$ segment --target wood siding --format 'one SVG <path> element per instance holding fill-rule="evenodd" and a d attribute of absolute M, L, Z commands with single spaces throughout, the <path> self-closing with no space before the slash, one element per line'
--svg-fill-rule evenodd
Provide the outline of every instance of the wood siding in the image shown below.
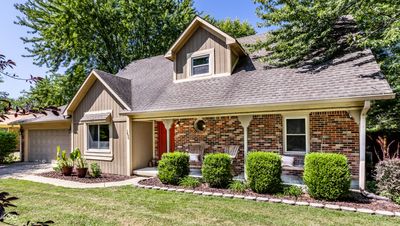
<path fill-rule="evenodd" d="M 176 79 L 183 79 L 188 77 L 187 70 L 187 54 L 195 52 L 201 50 L 205 50 L 209 49 L 214 48 L 214 64 L 215 74 L 229 73 L 229 69 L 227 55 L 228 57 L 227 51 L 229 51 L 224 41 L 220 39 L 204 29 L 199 27 L 189 39 L 176 55 Z"/>
<path fill-rule="evenodd" d="M 149 161 L 153 159 L 153 122 L 151 121 L 149 122 L 133 122 L 132 131 L 132 138 L 133 142 L 132 153 L 132 166 L 133 170 L 141 168 L 147 167 Z"/>
<path fill-rule="evenodd" d="M 122 106 L 102 84 L 97 80 L 90 89 L 86 96 L 82 100 L 76 109 L 73 114 L 73 148 L 79 148 L 83 151 L 85 149 L 84 144 L 84 124 L 80 122 L 85 112 L 97 111 L 112 110 L 112 120 L 113 126 L 112 139 L 113 159 L 109 161 L 98 160 L 88 161 L 89 163 L 96 162 L 100 165 L 102 172 L 125 175 L 127 174 L 127 161 L 126 156 L 127 156 L 126 123 L 125 117 L 120 116 L 119 113 L 124 110 Z"/>

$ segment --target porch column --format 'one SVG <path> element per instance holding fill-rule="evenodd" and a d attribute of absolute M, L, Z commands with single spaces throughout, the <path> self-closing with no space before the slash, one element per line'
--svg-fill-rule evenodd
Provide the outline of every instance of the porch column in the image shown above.
<path fill-rule="evenodd" d="M 360 155 L 359 174 L 359 186 L 360 190 L 365 190 L 365 170 L 366 142 L 366 115 L 370 107 L 370 101 L 365 101 L 364 106 L 364 107 L 361 112 L 360 116 L 359 131 L 359 143 Z"/>
<path fill-rule="evenodd" d="M 171 119 L 165 119 L 167 120 L 162 120 L 163 123 L 165 128 L 166 128 L 167 136 L 167 153 L 171 152 L 170 151 L 170 130 L 172 123 L 173 125 L 173 120 Z"/>
<path fill-rule="evenodd" d="M 238 116 L 238 118 L 244 131 L 244 167 L 244 176 L 247 181 L 246 165 L 246 162 L 248 150 L 248 126 L 249 126 L 251 121 L 253 117 L 252 115 L 246 115 L 242 116 Z"/>

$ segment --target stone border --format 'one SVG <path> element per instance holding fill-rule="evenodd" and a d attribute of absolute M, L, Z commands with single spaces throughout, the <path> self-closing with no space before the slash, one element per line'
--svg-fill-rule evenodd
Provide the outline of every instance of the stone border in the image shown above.
<path fill-rule="evenodd" d="M 154 186 L 148 186 L 139 184 L 137 180 L 137 183 L 134 183 L 133 186 L 139 188 L 158 190 L 169 191 L 183 193 L 188 193 L 203 196 L 218 197 L 234 199 L 239 199 L 251 201 L 261 202 L 280 203 L 288 205 L 307 206 L 315 208 L 323 208 L 332 210 L 352 212 L 362 213 L 374 215 L 394 217 L 400 217 L 400 212 L 396 212 L 381 210 L 375 210 L 364 208 L 357 208 L 345 206 L 330 204 L 316 203 L 304 201 L 297 201 L 286 199 L 274 198 L 260 197 L 239 195 L 227 194 L 222 193 L 218 192 L 211 192 L 195 191 L 191 189 L 179 189 L 162 187 Z"/>

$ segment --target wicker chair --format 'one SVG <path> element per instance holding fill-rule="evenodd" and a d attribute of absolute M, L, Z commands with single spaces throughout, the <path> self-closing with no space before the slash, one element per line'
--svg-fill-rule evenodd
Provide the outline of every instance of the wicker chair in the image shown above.
<path fill-rule="evenodd" d="M 203 160 L 204 155 L 205 145 L 202 143 L 198 144 L 193 144 L 188 146 L 187 152 L 189 153 L 190 157 L 190 168 L 201 168 Z"/>
<path fill-rule="evenodd" d="M 224 151 L 224 153 L 228 154 L 231 158 L 232 160 L 236 158 L 237 158 L 237 157 L 239 150 L 239 145 L 227 145 L 229 146 L 225 146 Z"/>

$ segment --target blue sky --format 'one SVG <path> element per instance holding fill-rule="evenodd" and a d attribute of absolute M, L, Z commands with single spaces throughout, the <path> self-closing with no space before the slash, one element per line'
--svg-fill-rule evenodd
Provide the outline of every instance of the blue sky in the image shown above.
<path fill-rule="evenodd" d="M 40 67 L 33 64 L 33 58 L 23 57 L 21 56 L 28 53 L 25 49 L 26 45 L 22 41 L 20 37 L 26 36 L 27 32 L 27 28 L 14 24 L 16 16 L 21 14 L 14 8 L 14 3 L 23 3 L 27 0 L 4 0 L 1 2 L 0 13 L 0 27 L 1 31 L 0 36 L 0 52 L 8 58 L 14 60 L 18 66 L 14 70 L 9 71 L 22 77 L 37 76 L 45 76 L 48 69 L 45 67 Z M 255 6 L 252 0 L 195 0 L 195 6 L 198 10 L 211 15 L 218 19 L 223 19 L 229 17 L 233 19 L 238 18 L 241 20 L 245 20 L 252 24 L 256 28 L 257 32 L 261 32 L 265 31 L 265 28 L 257 28 L 257 22 L 260 22 L 255 13 L 256 4 Z M 28 90 L 30 85 L 29 83 L 8 78 L 4 78 L 5 83 L 0 83 L 0 91 L 5 91 L 9 93 L 11 97 L 15 98 L 21 95 L 21 90 Z"/>

